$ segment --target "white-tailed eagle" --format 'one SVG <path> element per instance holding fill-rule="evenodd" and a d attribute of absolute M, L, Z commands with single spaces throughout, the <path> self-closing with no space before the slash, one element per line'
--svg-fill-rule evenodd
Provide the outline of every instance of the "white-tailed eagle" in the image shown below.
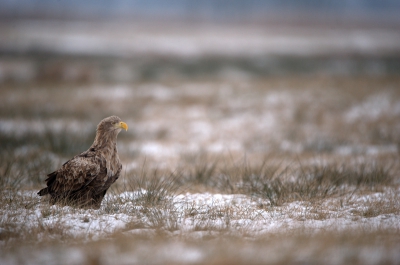
<path fill-rule="evenodd" d="M 98 209 L 108 189 L 118 178 L 121 172 L 122 167 L 117 150 L 117 136 L 122 129 L 128 130 L 128 125 L 115 115 L 102 120 L 97 127 L 96 136 L 93 143 L 89 149 L 66 162 L 57 170 L 47 175 L 47 186 L 38 192 L 38 196 L 50 195 L 50 204 L 56 204 L 67 205 L 84 208 L 91 208 Z"/>

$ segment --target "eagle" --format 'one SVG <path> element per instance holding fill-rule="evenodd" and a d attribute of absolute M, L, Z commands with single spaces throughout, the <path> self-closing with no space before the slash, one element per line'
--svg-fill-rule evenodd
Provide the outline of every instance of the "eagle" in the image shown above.
<path fill-rule="evenodd" d="M 102 120 L 97 126 L 96 135 L 93 143 L 88 150 L 77 155 L 63 164 L 59 169 L 47 175 L 46 182 L 47 186 L 38 192 L 38 196 L 50 195 L 50 204 L 60 204 L 64 206 L 72 206 L 82 208 L 86 208 L 99 209 L 102 201 L 108 189 L 119 177 L 122 169 L 122 165 L 119 158 L 117 150 L 117 136 L 122 129 L 128 130 L 128 125 L 115 115 Z"/>

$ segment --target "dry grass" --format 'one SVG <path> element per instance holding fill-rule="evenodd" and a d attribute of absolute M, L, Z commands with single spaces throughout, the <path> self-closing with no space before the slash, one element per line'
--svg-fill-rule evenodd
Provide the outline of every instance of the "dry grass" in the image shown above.
<path fill-rule="evenodd" d="M 400 124 L 398 118 L 400 80 L 397 76 L 375 77 L 261 77 L 239 81 L 199 78 L 195 80 L 140 81 L 119 86 L 93 85 L 65 87 L 57 84 L 36 84 L 34 89 L 2 84 L 0 103 L 0 210 L 0 264 L 53 263 L 69 259 L 70 264 L 167 264 L 314 264 L 396 264 L 400 259 L 398 254 L 400 233 L 398 229 L 400 169 L 398 149 Z M 98 211 L 51 206 L 34 194 L 44 183 L 45 176 L 73 155 L 87 149 L 92 141 L 97 120 L 115 113 L 128 122 L 130 130 L 119 135 L 119 150 L 124 166 L 123 175 L 112 188 Z M 91 225 L 105 220 L 105 225 L 94 229 Z M 196 197 L 192 194 L 208 194 L 207 197 Z M 76 227 L 68 227 L 68 217 Z"/>

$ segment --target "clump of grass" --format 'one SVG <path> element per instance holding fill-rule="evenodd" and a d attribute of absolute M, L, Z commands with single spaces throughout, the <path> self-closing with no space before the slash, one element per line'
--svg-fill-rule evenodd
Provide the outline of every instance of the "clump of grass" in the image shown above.
<path fill-rule="evenodd" d="M 60 163 L 61 159 L 53 154 L 63 157 L 73 156 L 85 150 L 90 144 L 88 140 L 89 136 L 83 137 L 84 134 L 77 135 L 65 130 L 57 132 L 48 127 L 44 133 L 27 132 L 20 134 L 8 134 L 0 131 L 0 140 L 2 144 L 2 148 L 0 151 L 0 187 L 5 188 L 19 188 L 22 184 L 25 188 L 36 187 L 41 185 L 47 174 L 51 172 Z"/>
<path fill-rule="evenodd" d="M 371 163 L 350 163 L 319 165 L 304 165 L 300 162 L 296 163 L 278 162 L 272 157 L 265 158 L 260 165 L 251 165 L 245 161 L 243 163 L 230 165 L 218 163 L 203 156 L 203 157 L 182 167 L 181 177 L 175 180 L 181 185 L 192 191 L 201 191 L 229 193 L 238 193 L 268 199 L 271 206 L 277 206 L 287 202 L 298 200 L 319 200 L 336 196 L 341 196 L 359 191 L 380 191 L 385 187 L 392 185 L 394 181 L 391 167 L 385 164 L 372 161 Z"/>
<path fill-rule="evenodd" d="M 178 219 L 178 215 L 175 209 L 172 204 L 163 204 L 163 206 L 161 207 L 152 207 L 145 210 L 144 213 L 150 227 L 159 230 L 170 231 L 174 231 L 179 229 Z"/>
<path fill-rule="evenodd" d="M 209 163 L 202 163 L 194 166 L 190 175 L 193 178 L 192 182 L 195 184 L 201 184 L 207 186 L 211 185 L 212 178 L 216 169 L 216 162 L 208 164 Z"/>
<path fill-rule="evenodd" d="M 233 211 L 229 205 L 213 207 L 208 207 L 194 217 L 194 231 L 218 231 L 222 232 L 227 231 L 231 228 L 232 222 L 232 215 Z"/>
<path fill-rule="evenodd" d="M 0 152 L 0 187 L 4 190 L 8 189 L 11 190 L 16 190 L 22 188 L 20 187 L 29 188 L 36 187 L 42 183 L 45 177 L 53 167 L 54 161 L 48 154 L 35 150 L 31 150 L 20 154 L 13 152 L 6 153 L 4 152 Z"/>
<path fill-rule="evenodd" d="M 218 181 L 217 177 L 218 173 L 218 158 L 210 157 L 205 153 L 201 152 L 200 154 L 185 154 L 182 158 L 183 162 L 179 168 L 180 176 L 177 180 L 179 185 L 184 186 L 190 190 L 208 189 L 213 189 L 218 185 Z"/>
<path fill-rule="evenodd" d="M 369 166 L 362 164 L 355 166 L 338 166 L 334 165 L 322 166 L 300 166 L 296 169 L 290 169 L 286 168 L 282 170 L 275 166 L 269 166 L 265 163 L 257 168 L 250 168 L 246 167 L 242 173 L 241 181 L 237 185 L 238 192 L 268 199 L 273 207 L 284 203 L 299 200 L 318 200 L 335 196 L 340 196 L 353 191 L 361 189 L 375 191 L 392 183 L 393 179 L 388 169 L 378 165 Z M 233 185 L 229 184 L 230 188 Z"/>
<path fill-rule="evenodd" d="M 133 175 L 129 178 L 128 182 L 125 186 L 124 191 L 133 191 L 138 194 L 135 198 L 135 203 L 139 203 L 140 205 L 148 207 L 155 206 L 159 205 L 168 200 L 172 199 L 179 187 L 176 180 L 178 176 L 177 176 L 172 173 L 165 173 L 168 175 L 161 174 L 156 170 L 149 172 L 143 169 L 139 176 Z"/>
<path fill-rule="evenodd" d="M 22 171 L 18 169 L 17 160 L 15 157 L 6 155 L 2 153 L 0 160 L 0 186 L 2 190 L 10 189 L 13 190 L 17 189 L 20 185 L 22 180 L 23 180 L 23 173 Z"/>
<path fill-rule="evenodd" d="M 39 199 L 34 197 L 24 196 L 14 194 L 6 209 L 2 207 L 6 205 L 3 196 L 1 201 L 2 209 L 1 211 L 2 217 L 0 221 L 1 232 L 0 233 L 3 241 L 6 247 L 15 245 L 15 243 L 22 242 L 36 244 L 40 242 L 44 243 L 48 242 L 61 241 L 72 239 L 74 237 L 65 227 L 65 223 L 61 219 L 63 213 L 47 207 L 40 209 L 40 213 L 38 216 L 36 209 L 32 206 L 38 205 Z M 56 219 L 49 222 L 49 218 L 56 217 Z"/>
<path fill-rule="evenodd" d="M 176 181 L 176 176 L 172 174 L 166 176 L 164 175 L 158 176 L 157 171 L 153 171 L 149 176 L 146 172 L 142 172 L 141 176 L 137 178 L 133 178 L 132 182 L 133 186 L 131 188 L 138 194 L 133 204 L 141 206 L 140 214 L 141 214 L 147 224 L 152 228 L 159 230 L 174 231 L 178 229 L 178 217 L 173 204 L 173 198 L 178 188 Z"/>
<path fill-rule="evenodd" d="M 353 215 L 367 218 L 374 217 L 382 215 L 394 214 L 396 215 L 400 214 L 400 195 L 395 192 L 391 192 L 387 191 L 384 198 L 378 197 L 367 198 L 365 202 L 363 202 L 361 206 L 354 209 L 351 212 Z M 351 199 L 348 203 L 352 203 Z"/>
<path fill-rule="evenodd" d="M 144 168 L 139 172 L 130 172 L 129 176 L 124 180 L 122 186 L 115 187 L 111 192 L 114 193 L 121 193 L 121 190 L 129 193 L 109 200 L 106 199 L 103 203 L 103 208 L 107 213 L 114 212 L 122 212 L 133 216 L 135 220 L 131 221 L 137 226 L 155 229 L 162 231 L 173 231 L 178 229 L 178 217 L 173 203 L 173 199 L 177 192 L 180 186 L 177 180 L 178 176 L 173 173 L 160 172 L 156 170 L 150 171 Z M 130 205 L 126 208 L 124 205 Z"/>

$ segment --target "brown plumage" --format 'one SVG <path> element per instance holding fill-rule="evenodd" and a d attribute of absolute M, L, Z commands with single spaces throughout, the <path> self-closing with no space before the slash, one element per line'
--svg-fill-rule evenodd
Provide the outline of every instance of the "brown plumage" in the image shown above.
<path fill-rule="evenodd" d="M 38 193 L 39 196 L 50 195 L 50 204 L 56 204 L 69 205 L 78 207 L 98 209 L 108 189 L 119 177 L 122 167 L 117 150 L 117 136 L 121 129 L 127 130 L 129 126 L 116 116 L 112 116 L 102 120 L 98 125 L 95 139 L 91 147 L 87 151 L 75 156 L 71 159 L 63 164 L 61 168 L 47 175 L 47 187 L 42 189 Z"/>

